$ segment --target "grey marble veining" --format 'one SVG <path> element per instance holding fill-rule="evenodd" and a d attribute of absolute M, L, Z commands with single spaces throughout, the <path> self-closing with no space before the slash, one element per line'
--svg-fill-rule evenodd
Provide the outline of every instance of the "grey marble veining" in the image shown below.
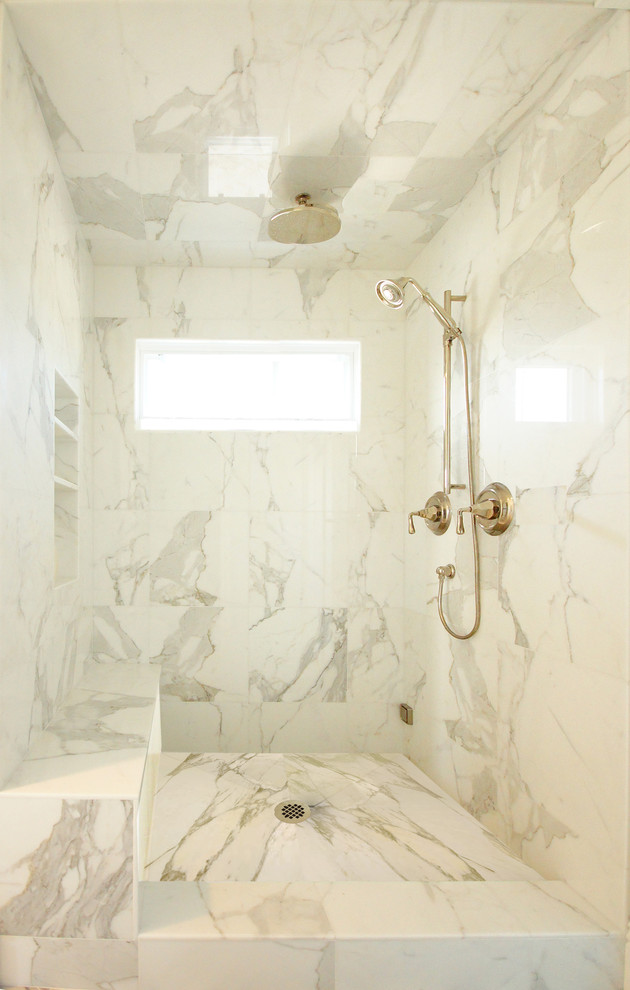
<path fill-rule="evenodd" d="M 0 791 L 0 936 L 110 940 L 133 939 L 137 930 L 134 883 L 137 868 L 137 849 L 141 847 L 140 818 L 147 819 L 146 791 L 141 795 L 144 780 L 152 773 L 147 754 L 155 750 L 160 718 L 156 715 L 158 672 L 152 665 L 122 664 L 89 664 L 79 687 L 74 690 L 44 731 L 35 735 L 29 752 L 8 783 Z M 118 691 L 108 690 L 114 678 Z"/>
<path fill-rule="evenodd" d="M 586 46 L 611 14 L 584 4 L 429 3 L 406 0 L 366 3 L 309 1 L 295 9 L 282 0 L 242 0 L 201 5 L 163 4 L 160 19 L 145 5 L 70 7 L 10 4 L 40 103 L 94 258 L 102 263 L 208 265 L 369 268 L 381 264 L 406 266 L 446 222 L 511 129 L 542 100 L 577 48 Z M 304 191 L 341 210 L 342 233 L 316 249 L 277 244 L 268 238 L 266 219 Z M 260 167 L 237 142 L 254 138 L 270 142 L 261 186 L 250 177 Z M 83 56 L 68 74 L 68 44 L 81 31 Z M 216 189 L 208 181 L 214 167 L 219 177 Z M 226 153 L 226 138 L 237 146 Z"/>
<path fill-rule="evenodd" d="M 536 879 L 536 874 L 516 858 L 404 757 L 356 754 L 320 756 L 269 754 L 232 755 L 228 754 L 163 754 L 154 812 L 154 822 L 146 876 L 148 880 L 326 881 L 343 880 L 443 880 Z M 298 825 L 278 822 L 273 809 L 280 801 L 291 797 L 312 802 L 312 818 Z"/>
<path fill-rule="evenodd" d="M 29 881 L 24 888 L 0 907 L 0 933 L 13 935 L 39 935 L 43 936 L 113 938 L 121 934 L 132 935 L 133 875 L 133 830 L 134 808 L 132 801 L 87 801 L 76 799 L 61 802 L 50 831 L 32 853 L 14 865 L 15 874 L 28 867 Z M 32 807 L 34 814 L 42 813 L 42 806 Z M 29 812 L 25 802 L 22 813 Z M 8 870 L 2 869 L 2 876 L 6 877 Z"/>
<path fill-rule="evenodd" d="M 218 596 L 199 588 L 199 579 L 206 566 L 203 544 L 206 527 L 212 518 L 210 514 L 201 512 L 191 512 L 176 523 L 170 539 L 159 551 L 157 560 L 151 564 L 150 572 L 152 600 L 176 605 L 197 602 L 203 605 L 214 605 Z"/>
<path fill-rule="evenodd" d="M 0 404 L 0 446 L 2 453 L 0 548 L 0 628 L 0 783 L 8 778 L 25 753 L 31 735 L 47 723 L 78 675 L 89 650 L 89 627 L 78 581 L 60 585 L 55 576 L 61 542 L 54 539 L 64 523 L 76 529 L 76 510 L 53 512 L 54 437 L 54 386 L 56 370 L 80 393 L 83 353 L 82 333 L 89 325 L 92 276 L 88 250 L 78 231 L 67 189 L 30 83 L 28 72 L 8 12 L 4 6 L 0 12 L 0 28 L 2 167 L 0 175 L 0 321 L 2 325 L 0 356 L 4 379 Z M 89 410 L 81 402 L 80 431 L 82 440 L 89 431 Z M 81 460 L 78 481 L 84 492 L 88 474 Z M 82 502 L 79 511 L 84 525 L 87 513 Z"/>
<path fill-rule="evenodd" d="M 460 319 L 474 356 L 470 383 L 479 432 L 474 455 L 480 467 L 478 482 L 512 478 L 516 498 L 514 526 L 496 543 L 481 534 L 482 624 L 474 639 L 460 643 L 446 638 L 435 612 L 435 567 L 452 559 L 458 572 L 445 600 L 446 613 L 464 626 L 472 604 L 470 548 L 463 540 L 437 542 L 424 533 L 406 557 L 408 663 L 407 690 L 417 713 L 408 748 L 411 756 L 543 875 L 562 877 L 621 926 L 626 924 L 627 751 L 628 615 L 628 362 L 630 231 L 630 18 L 620 11 L 592 41 L 581 44 L 560 68 L 542 100 L 512 125 L 501 140 L 502 153 L 480 177 L 435 239 L 419 256 L 410 273 L 468 294 Z M 438 466 L 431 448 L 417 441 L 442 429 L 440 375 L 416 376 L 416 363 L 440 360 L 424 335 L 426 314 L 419 310 L 409 318 L 406 485 L 410 500 Z M 463 432 L 457 428 L 453 448 L 456 463 L 464 460 Z M 555 412 L 544 406 L 547 395 L 562 396 L 565 381 L 566 399 Z"/>
<path fill-rule="evenodd" d="M 129 940 L 33 938 L 25 936 L 0 936 L 0 946 L 2 950 L 1 978 L 7 990 L 46 990 L 63 981 L 66 988 L 80 988 L 84 990 L 138 990 L 138 953 L 137 942 Z"/>
<path fill-rule="evenodd" d="M 132 796 L 141 784 L 145 753 L 152 730 L 159 678 L 156 667 L 129 663 L 113 664 L 89 664 L 79 686 L 73 690 L 45 729 L 34 734 L 26 757 L 0 792 L 0 807 L 10 807 L 11 799 L 27 796 L 56 796 L 68 794 L 93 798 L 102 794 Z M 111 772 L 108 777 L 108 760 Z"/>

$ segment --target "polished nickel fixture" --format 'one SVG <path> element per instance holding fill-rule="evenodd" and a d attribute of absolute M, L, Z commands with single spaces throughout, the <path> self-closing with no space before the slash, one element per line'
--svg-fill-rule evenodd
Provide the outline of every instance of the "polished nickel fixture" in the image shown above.
<path fill-rule="evenodd" d="M 413 535 L 416 531 L 412 517 L 416 516 L 424 519 L 427 526 L 435 535 L 440 535 L 448 530 L 451 519 L 451 507 L 449 497 L 443 492 L 436 492 L 427 501 L 424 509 L 410 512 L 408 516 L 408 532 Z"/>
<path fill-rule="evenodd" d="M 271 216 L 268 222 L 268 232 L 270 237 L 277 242 L 293 244 L 305 244 L 318 243 L 331 239 L 340 231 L 341 223 L 338 213 L 333 207 L 313 204 L 309 194 L 303 193 L 296 197 L 294 207 L 282 210 Z"/>
<path fill-rule="evenodd" d="M 404 305 L 404 290 L 409 284 L 429 307 L 443 328 L 444 386 L 443 490 L 430 496 L 424 508 L 408 513 L 408 533 L 415 534 L 414 517 L 423 518 L 428 528 L 437 535 L 442 535 L 449 527 L 452 514 L 449 496 L 453 489 L 467 489 L 470 504 L 457 511 L 456 531 L 459 536 L 464 533 L 464 513 L 470 513 L 472 521 L 471 533 L 473 549 L 475 616 L 471 629 L 465 633 L 459 633 L 452 629 L 444 613 L 443 598 L 445 581 L 452 579 L 456 572 L 453 563 L 437 567 L 438 585 L 438 613 L 443 626 L 452 637 L 462 640 L 471 638 L 478 630 L 481 616 L 480 597 L 480 573 L 477 523 L 490 535 L 499 535 L 505 531 L 512 521 L 514 510 L 513 498 L 507 487 L 499 482 L 488 485 L 475 500 L 471 411 L 468 357 L 463 334 L 451 315 L 451 302 L 464 302 L 467 296 L 454 295 L 449 291 L 445 291 L 443 307 L 411 277 L 404 277 L 397 280 L 381 280 L 375 285 L 378 299 L 390 308 L 399 309 Z M 451 479 L 451 388 L 452 344 L 457 340 L 462 353 L 467 443 L 467 485 L 453 483 Z"/>

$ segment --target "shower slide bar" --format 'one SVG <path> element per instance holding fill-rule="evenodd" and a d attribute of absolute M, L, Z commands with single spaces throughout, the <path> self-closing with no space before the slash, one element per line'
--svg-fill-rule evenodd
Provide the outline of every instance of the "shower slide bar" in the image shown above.
<path fill-rule="evenodd" d="M 450 495 L 452 489 L 466 489 L 465 484 L 452 484 L 451 479 L 451 399 L 452 377 L 452 345 L 454 337 L 445 328 L 444 333 L 444 419 L 443 454 L 443 491 L 446 495 Z M 444 310 L 448 317 L 451 318 L 451 302 L 463 302 L 467 299 L 466 295 L 453 295 L 449 289 L 444 292 Z"/>

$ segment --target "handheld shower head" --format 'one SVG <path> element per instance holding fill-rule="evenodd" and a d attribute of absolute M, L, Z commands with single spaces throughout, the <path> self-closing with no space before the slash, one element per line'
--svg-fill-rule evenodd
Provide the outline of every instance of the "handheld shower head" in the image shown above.
<path fill-rule="evenodd" d="M 402 307 L 404 302 L 404 290 L 407 284 L 411 284 L 429 307 L 445 330 L 453 336 L 461 336 L 461 330 L 447 312 L 435 301 L 431 295 L 412 278 L 408 277 L 403 277 L 397 280 L 388 279 L 379 281 L 376 286 L 376 294 L 379 300 L 390 308 L 398 309 Z"/>
<path fill-rule="evenodd" d="M 404 286 L 393 280 L 380 280 L 376 285 L 376 294 L 378 298 L 382 303 L 390 308 L 397 309 L 401 308 L 404 303 Z"/>

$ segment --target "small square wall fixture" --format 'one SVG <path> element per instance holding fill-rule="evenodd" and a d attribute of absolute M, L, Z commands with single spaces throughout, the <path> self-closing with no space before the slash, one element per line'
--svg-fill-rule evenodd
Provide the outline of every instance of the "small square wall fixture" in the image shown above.
<path fill-rule="evenodd" d="M 208 149 L 208 197 L 213 198 L 253 198 L 267 195 L 269 191 L 269 173 L 276 144 L 276 139 L 267 137 L 230 137 L 213 139 Z"/>
<path fill-rule="evenodd" d="M 166 430 L 220 430 L 357 432 L 360 424 L 360 343 L 356 341 L 220 341 L 178 339 L 171 340 L 138 340 L 136 356 L 136 423 L 139 429 Z"/>

